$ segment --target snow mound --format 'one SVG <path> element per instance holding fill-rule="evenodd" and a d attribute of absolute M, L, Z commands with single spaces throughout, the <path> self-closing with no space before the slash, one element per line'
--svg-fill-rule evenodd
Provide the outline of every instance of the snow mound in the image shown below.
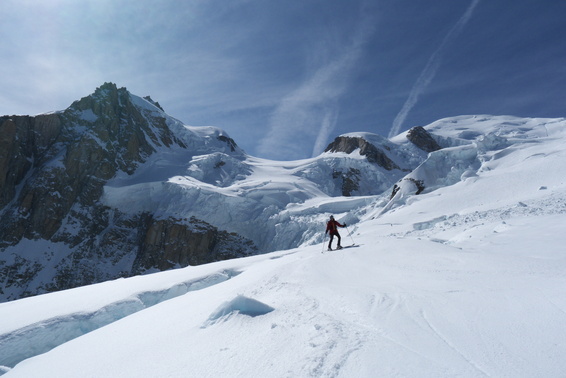
<path fill-rule="evenodd" d="M 201 328 L 204 328 L 222 321 L 225 321 L 234 315 L 240 314 L 252 317 L 262 316 L 275 310 L 274 308 L 266 304 L 251 298 L 239 295 L 237 297 L 230 301 L 223 304 L 215 311 L 211 315 Z"/>

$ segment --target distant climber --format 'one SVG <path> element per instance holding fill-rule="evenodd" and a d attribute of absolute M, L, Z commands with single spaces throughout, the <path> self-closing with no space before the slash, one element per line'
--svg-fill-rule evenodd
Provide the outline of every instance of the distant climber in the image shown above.
<path fill-rule="evenodd" d="M 346 226 L 345 222 L 343 225 L 338 222 L 335 220 L 333 214 L 332 216 L 331 214 L 330 219 L 327 223 L 326 230 L 325 234 L 330 234 L 330 240 L 328 246 L 328 250 L 331 251 L 332 249 L 331 245 L 333 240 L 333 237 L 336 236 L 337 238 L 337 249 L 342 249 L 341 242 L 341 237 L 339 233 L 337 228 L 340 227 L 346 227 Z"/>

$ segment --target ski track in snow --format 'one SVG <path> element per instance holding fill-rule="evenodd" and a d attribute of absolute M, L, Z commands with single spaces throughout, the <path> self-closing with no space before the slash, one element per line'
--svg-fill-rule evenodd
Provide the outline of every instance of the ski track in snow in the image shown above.
<path fill-rule="evenodd" d="M 439 329 L 433 325 L 431 321 L 428 319 L 425 311 L 421 309 L 420 315 L 425 322 L 426 326 L 445 344 L 458 355 L 462 357 L 466 362 L 480 373 L 486 376 L 490 376 L 486 372 L 481 369 L 471 358 L 466 356 L 465 352 L 461 351 L 458 346 L 454 345 L 449 338 L 445 337 Z"/>

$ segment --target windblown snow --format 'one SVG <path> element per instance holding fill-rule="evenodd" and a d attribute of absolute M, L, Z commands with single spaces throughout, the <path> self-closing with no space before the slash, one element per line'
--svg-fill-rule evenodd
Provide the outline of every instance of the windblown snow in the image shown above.
<path fill-rule="evenodd" d="M 105 196 L 109 202 L 138 198 L 151 199 L 152 185 L 170 185 L 169 195 L 176 199 L 192 197 L 175 196 L 176 191 L 191 191 L 212 201 L 228 201 L 231 209 L 243 208 L 257 196 L 263 196 L 254 212 L 269 211 L 269 205 L 285 210 L 274 221 L 280 238 L 301 236 L 300 240 L 274 240 L 281 250 L 267 254 L 114 281 L 0 304 L 0 373 L 8 377 L 448 377 L 561 377 L 566 373 L 566 184 L 566 119 L 527 119 L 511 117 L 463 116 L 438 121 L 426 127 L 444 148 L 431 154 L 401 181 L 396 196 L 331 197 L 304 176 L 316 177 L 311 161 L 279 162 L 233 157 L 230 171 L 253 176 L 240 182 L 236 176 L 210 175 L 207 167 L 218 163 L 214 155 L 191 160 L 190 175 L 179 161 L 176 169 L 171 161 L 153 162 L 127 185 L 118 177 Z M 323 222 L 331 214 L 348 226 L 341 231 L 343 250 L 326 251 Z M 152 169 L 162 164 L 171 169 L 168 184 L 153 178 Z M 247 215 L 233 210 L 234 217 L 224 223 L 241 222 L 244 232 Z M 421 180 L 427 189 L 415 196 L 414 183 Z M 191 205 L 170 201 L 176 212 Z M 405 144 L 404 134 L 386 143 Z M 210 184 L 199 188 L 193 180 Z M 285 250 L 284 245 L 301 245 Z"/>

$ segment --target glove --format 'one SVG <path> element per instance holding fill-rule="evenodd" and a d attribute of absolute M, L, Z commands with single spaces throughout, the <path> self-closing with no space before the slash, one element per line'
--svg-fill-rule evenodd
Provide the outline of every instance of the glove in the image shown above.
<path fill-rule="evenodd" d="M 344 223 L 344 227 L 347 227 L 347 225 L 348 224 Z"/>

